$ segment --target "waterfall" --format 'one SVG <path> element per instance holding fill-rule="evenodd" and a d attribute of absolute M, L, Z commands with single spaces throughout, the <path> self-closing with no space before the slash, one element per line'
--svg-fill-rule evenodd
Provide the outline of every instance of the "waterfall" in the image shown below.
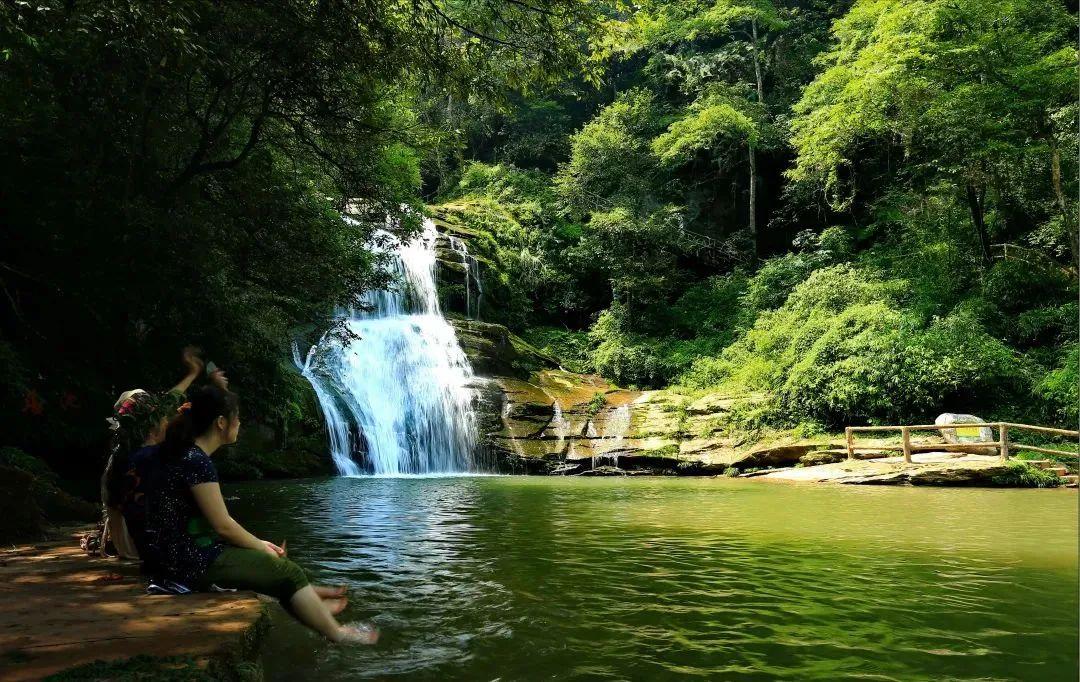
<path fill-rule="evenodd" d="M 448 239 L 451 249 L 460 255 L 464 269 L 465 297 L 466 318 L 480 320 L 480 307 L 482 300 L 483 290 L 479 272 L 479 264 L 477 259 L 469 253 L 467 243 L 456 237 L 449 234 Z M 472 283 L 475 283 L 477 289 L 475 311 L 473 309 Z"/>
<path fill-rule="evenodd" d="M 619 451 L 623 444 L 630 425 L 631 418 L 630 405 L 626 404 L 618 407 L 610 411 L 604 423 L 603 436 L 599 435 L 592 420 L 588 422 L 585 434 L 586 438 L 595 439 L 592 445 L 591 468 L 596 469 L 597 461 L 607 457 L 612 461 L 613 466 L 618 467 Z M 598 448 L 603 450 L 597 452 Z"/>
<path fill-rule="evenodd" d="M 437 234 L 433 221 L 425 219 L 422 233 L 390 254 L 390 269 L 398 283 L 395 289 L 372 291 L 362 296 L 360 310 L 343 311 L 341 318 L 349 338 L 327 335 L 312 347 L 302 363 L 296 350 L 294 360 L 315 391 L 327 422 L 333 459 L 341 476 L 360 475 L 361 469 L 353 459 L 354 452 L 364 451 L 364 472 L 380 475 L 425 474 L 467 472 L 475 469 L 476 428 L 469 387 L 473 372 L 452 327 L 440 313 L 435 282 L 435 245 Z"/>
<path fill-rule="evenodd" d="M 607 452 L 616 454 L 611 455 L 613 462 L 613 466 L 618 467 L 618 451 L 622 447 L 625 437 L 630 425 L 630 405 L 626 404 L 615 409 L 610 416 L 605 428 L 605 438 L 613 437 L 614 441 L 609 447 L 605 448 Z"/>
<path fill-rule="evenodd" d="M 560 453 L 567 434 L 567 424 L 563 414 L 561 406 L 557 399 L 553 399 L 553 412 L 552 424 L 555 428 L 557 437 L 558 449 Z"/>

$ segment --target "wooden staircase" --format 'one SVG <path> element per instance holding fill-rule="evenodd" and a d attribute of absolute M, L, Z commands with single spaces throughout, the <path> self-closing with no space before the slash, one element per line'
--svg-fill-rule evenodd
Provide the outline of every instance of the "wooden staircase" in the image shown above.
<path fill-rule="evenodd" d="M 1027 464 L 1037 468 L 1055 473 L 1062 479 L 1062 486 L 1077 488 L 1080 481 L 1080 476 L 1073 474 L 1069 474 L 1068 469 L 1064 466 L 1052 460 L 1020 460 Z"/>

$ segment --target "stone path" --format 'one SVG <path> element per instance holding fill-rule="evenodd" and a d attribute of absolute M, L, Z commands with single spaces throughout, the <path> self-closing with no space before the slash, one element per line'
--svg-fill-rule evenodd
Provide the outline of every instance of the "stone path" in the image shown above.
<path fill-rule="evenodd" d="M 189 656 L 201 666 L 233 668 L 240 662 L 249 660 L 268 619 L 263 605 L 253 593 L 147 596 L 135 564 L 114 559 L 89 558 L 79 549 L 76 535 L 65 541 L 0 550 L 0 681 L 33 680 L 97 660 L 115 661 L 141 655 L 156 657 Z"/>

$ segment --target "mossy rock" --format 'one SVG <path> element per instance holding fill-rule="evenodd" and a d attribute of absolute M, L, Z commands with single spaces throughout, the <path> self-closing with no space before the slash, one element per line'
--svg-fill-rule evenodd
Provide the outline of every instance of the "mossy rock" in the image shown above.
<path fill-rule="evenodd" d="M 44 518 L 32 492 L 34 477 L 23 470 L 8 466 L 0 466 L 0 515 L 4 519 L 0 526 L 0 542 L 7 544 L 24 540 L 42 539 L 45 531 Z"/>
<path fill-rule="evenodd" d="M 556 367 L 557 363 L 512 333 L 504 325 L 451 317 L 450 322 L 454 326 L 457 337 L 476 374 L 487 376 L 507 376 L 521 378 L 526 378 L 533 372 L 547 368 Z"/>
<path fill-rule="evenodd" d="M 825 450 L 823 451 L 811 452 L 804 455 L 799 458 L 798 463 L 804 466 L 814 466 L 835 463 L 842 461 L 847 458 L 844 452 L 834 450 Z"/>

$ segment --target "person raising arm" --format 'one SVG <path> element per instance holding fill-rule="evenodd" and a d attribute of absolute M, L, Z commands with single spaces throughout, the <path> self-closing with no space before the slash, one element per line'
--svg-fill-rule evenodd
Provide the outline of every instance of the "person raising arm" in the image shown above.
<path fill-rule="evenodd" d="M 202 590 L 218 587 L 253 590 L 279 599 L 299 621 L 335 642 L 373 644 L 378 641 L 379 632 L 369 625 L 343 626 L 334 617 L 348 603 L 341 589 L 311 585 L 304 571 L 285 556 L 285 550 L 250 533 L 231 516 L 221 493 L 218 476 L 210 457 L 221 447 L 236 442 L 240 426 L 237 396 L 215 385 L 195 389 L 167 428 L 165 440 L 158 451 L 160 467 L 153 477 L 147 493 L 147 523 L 157 561 L 165 577 Z"/>
<path fill-rule="evenodd" d="M 162 441 L 169 418 L 175 415 L 176 407 L 184 401 L 184 394 L 205 368 L 197 347 L 187 346 L 181 350 L 181 360 L 187 371 L 177 384 L 163 394 L 152 394 L 140 388 L 123 392 L 113 405 L 113 415 L 107 420 L 113 433 L 110 444 L 110 451 L 101 481 L 101 495 L 104 508 L 104 532 L 100 543 L 104 548 L 111 544 L 120 558 L 138 560 L 141 524 L 136 520 L 134 527 L 126 521 L 129 516 L 139 516 L 139 509 L 129 509 L 133 492 L 131 470 L 133 462 Z M 227 377 L 219 370 L 210 376 L 210 381 L 227 389 Z"/>

